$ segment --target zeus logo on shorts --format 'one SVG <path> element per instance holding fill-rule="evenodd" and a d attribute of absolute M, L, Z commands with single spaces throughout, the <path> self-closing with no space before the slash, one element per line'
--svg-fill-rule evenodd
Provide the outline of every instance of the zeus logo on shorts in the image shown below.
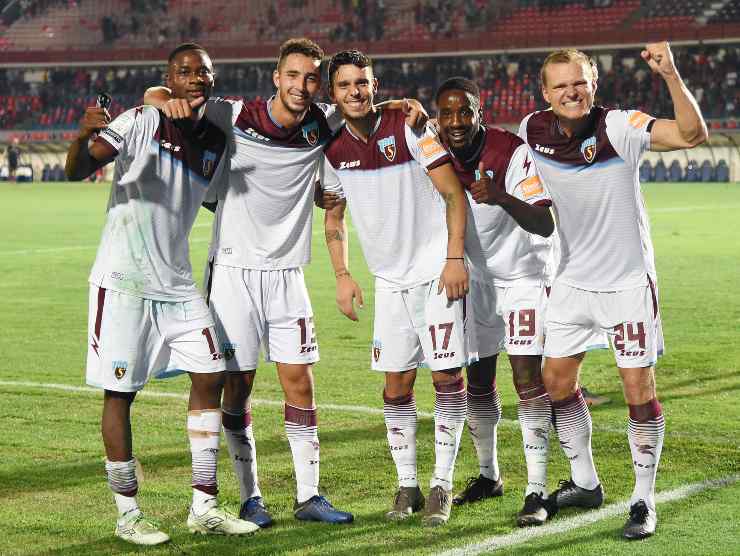
<path fill-rule="evenodd" d="M 307 354 L 317 350 L 315 331 L 313 321 L 313 317 L 309 317 L 308 319 L 304 318 L 298 318 L 298 324 L 301 336 L 300 339 L 300 354 Z"/>
<path fill-rule="evenodd" d="M 113 361 L 112 364 L 113 368 L 114 376 L 119 380 L 123 379 L 127 371 L 127 367 L 128 365 L 127 361 Z"/>

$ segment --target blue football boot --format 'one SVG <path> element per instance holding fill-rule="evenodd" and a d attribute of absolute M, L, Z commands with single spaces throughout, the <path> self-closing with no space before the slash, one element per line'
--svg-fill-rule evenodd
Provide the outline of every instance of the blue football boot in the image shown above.
<path fill-rule="evenodd" d="M 344 524 L 353 522 L 354 517 L 351 513 L 342 511 L 335 509 L 327 499 L 320 495 L 316 495 L 299 505 L 296 500 L 294 507 L 294 515 L 297 520 L 314 521 L 338 524 Z"/>
<path fill-rule="evenodd" d="M 266 509 L 264 502 L 262 497 L 255 496 L 246 500 L 241 506 L 239 515 L 240 519 L 254 523 L 261 528 L 265 528 L 270 527 L 273 523 L 272 517 Z"/>

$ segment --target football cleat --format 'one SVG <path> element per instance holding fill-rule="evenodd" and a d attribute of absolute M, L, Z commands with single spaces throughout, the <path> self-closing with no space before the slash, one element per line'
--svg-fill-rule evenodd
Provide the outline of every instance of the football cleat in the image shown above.
<path fill-rule="evenodd" d="M 425 499 L 420 489 L 417 485 L 416 487 L 399 487 L 398 491 L 396 492 L 392 509 L 386 513 L 386 518 L 395 521 L 401 521 L 406 519 L 416 512 L 420 511 L 424 507 Z"/>
<path fill-rule="evenodd" d="M 533 492 L 525 497 L 524 505 L 517 515 L 516 522 L 518 527 L 534 526 L 538 526 L 543 524 L 557 513 L 557 505 L 550 499 L 544 499 L 541 493 Z"/>
<path fill-rule="evenodd" d="M 445 524 L 449 519 L 451 511 L 451 491 L 446 491 L 442 486 L 436 486 L 431 488 L 429 495 L 426 501 L 425 514 L 422 519 L 422 524 L 426 526 L 431 526 L 433 527 Z"/>
<path fill-rule="evenodd" d="M 653 535 L 655 531 L 657 523 L 657 515 L 655 511 L 650 509 L 643 500 L 640 500 L 631 506 L 629 517 L 623 529 L 623 536 L 630 540 L 634 540 L 643 539 Z"/>
<path fill-rule="evenodd" d="M 165 533 L 159 530 L 155 524 L 145 518 L 140 511 L 131 517 L 126 514 L 117 520 L 115 535 L 127 542 L 139 545 L 156 545 L 165 543 L 170 541 L 170 537 Z"/>
<path fill-rule="evenodd" d="M 240 519 L 254 523 L 261 528 L 265 528 L 270 527 L 273 523 L 272 515 L 267 511 L 262 497 L 255 496 L 248 499 L 241 505 L 239 516 Z"/>
<path fill-rule="evenodd" d="M 218 506 L 214 506 L 202 514 L 196 515 L 191 507 L 187 521 L 187 527 L 191 533 L 208 534 L 237 535 L 241 535 L 253 533 L 259 529 L 258 525 L 252 522 L 240 519 L 224 508 Z"/>
<path fill-rule="evenodd" d="M 601 484 L 597 485 L 594 489 L 590 490 L 577 486 L 571 479 L 558 482 L 560 487 L 548 496 L 556 505 L 558 509 L 569 507 L 577 507 L 589 509 L 594 509 L 600 507 L 603 502 L 603 489 Z"/>
<path fill-rule="evenodd" d="M 611 398 L 597 394 L 591 392 L 587 389 L 581 385 L 581 392 L 585 402 L 589 407 L 594 406 L 594 407 L 607 404 L 611 402 Z"/>
<path fill-rule="evenodd" d="M 500 478 L 494 481 L 480 474 L 478 477 L 471 477 L 467 482 L 464 490 L 455 496 L 452 500 L 453 505 L 462 505 L 466 503 L 470 503 L 480 501 L 488 498 L 502 496 L 503 494 L 503 484 Z"/>
<path fill-rule="evenodd" d="M 294 502 L 294 515 L 296 519 L 306 521 L 314 521 L 337 524 L 345 524 L 353 522 L 354 518 L 351 513 L 342 511 L 335 509 L 329 501 L 324 497 L 319 495 L 315 495 L 303 503 Z"/>

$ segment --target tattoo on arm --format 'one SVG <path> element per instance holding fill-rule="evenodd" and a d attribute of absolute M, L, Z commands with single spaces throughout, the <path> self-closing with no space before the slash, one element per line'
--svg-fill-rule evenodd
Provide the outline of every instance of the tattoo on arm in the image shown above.
<path fill-rule="evenodd" d="M 333 241 L 337 241 L 341 242 L 344 238 L 344 235 L 342 231 L 337 229 L 332 230 L 325 230 L 326 243 L 330 243 Z"/>
<path fill-rule="evenodd" d="M 443 193 L 442 196 L 449 210 L 450 209 L 454 209 L 456 205 L 455 199 L 453 193 Z"/>

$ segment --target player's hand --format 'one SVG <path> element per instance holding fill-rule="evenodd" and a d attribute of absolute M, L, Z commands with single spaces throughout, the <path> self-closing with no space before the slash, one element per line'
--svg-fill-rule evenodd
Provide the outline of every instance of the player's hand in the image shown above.
<path fill-rule="evenodd" d="M 660 75 L 664 78 L 673 77 L 678 75 L 673 56 L 668 42 L 665 41 L 656 43 L 650 43 L 646 45 L 644 50 L 641 51 L 641 56 L 646 62 L 652 71 Z"/>
<path fill-rule="evenodd" d="M 164 103 L 161 109 L 164 114 L 170 119 L 174 120 L 194 118 L 196 115 L 197 108 L 204 104 L 206 101 L 205 97 L 199 97 L 189 102 L 187 99 L 179 98 L 174 98 Z"/>
<path fill-rule="evenodd" d="M 463 260 L 459 259 L 448 259 L 444 267 L 439 280 L 438 295 L 444 290 L 449 301 L 454 301 L 463 298 L 468 291 L 469 286 L 468 277 L 468 273 Z"/>
<path fill-rule="evenodd" d="M 341 203 L 341 197 L 335 193 L 327 191 L 321 188 L 320 184 L 317 181 L 314 194 L 314 202 L 316 206 L 325 210 L 331 210 Z"/>
<path fill-rule="evenodd" d="M 107 127 L 111 120 L 111 116 L 106 109 L 98 107 L 87 107 L 83 116 L 80 122 L 80 127 L 79 138 L 84 140 L 88 139 L 95 133 Z"/>
<path fill-rule="evenodd" d="M 479 162 L 478 169 L 479 179 L 471 184 L 470 189 L 471 195 L 474 201 L 478 203 L 496 204 L 500 198 L 502 192 L 498 190 L 487 173 L 483 162 Z"/>
<path fill-rule="evenodd" d="M 429 120 L 429 116 L 421 103 L 415 99 L 404 99 L 402 107 L 402 111 L 406 116 L 405 123 L 415 131 L 420 133 L 424 130 L 426 125 Z"/>
<path fill-rule="evenodd" d="M 354 280 L 348 272 L 337 277 L 336 292 L 336 302 L 339 309 L 346 317 L 353 321 L 359 321 L 358 317 L 355 311 L 354 303 L 355 299 L 359 308 L 362 309 L 364 305 L 361 288 Z"/>

